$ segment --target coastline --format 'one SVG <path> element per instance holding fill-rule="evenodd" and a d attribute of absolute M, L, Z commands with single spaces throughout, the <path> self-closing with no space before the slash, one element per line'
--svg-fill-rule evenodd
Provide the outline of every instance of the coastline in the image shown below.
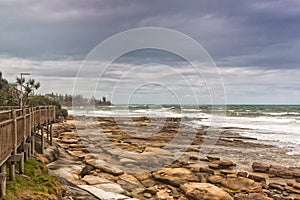
<path fill-rule="evenodd" d="M 61 153 L 62 158 L 48 165 L 50 173 L 62 178 L 86 191 L 102 199 L 108 199 L 112 196 L 116 199 L 129 199 L 133 198 L 142 199 L 197 199 L 195 191 L 206 190 L 211 195 L 217 195 L 212 191 L 220 189 L 225 192 L 224 196 L 229 199 L 276 199 L 300 199 L 299 180 L 300 166 L 290 166 L 286 163 L 280 162 L 274 158 L 274 153 L 279 154 L 283 157 L 292 158 L 285 151 L 275 146 L 263 144 L 252 138 L 244 137 L 232 132 L 227 128 L 223 131 L 212 152 L 208 157 L 198 157 L 197 148 L 202 140 L 206 130 L 199 130 L 194 141 L 183 156 L 173 162 L 168 160 L 171 156 L 162 146 L 172 138 L 176 128 L 176 118 L 170 118 L 169 122 L 165 124 L 163 133 L 152 135 L 149 143 L 149 138 L 145 138 L 140 134 L 126 136 L 110 117 L 100 117 L 94 122 L 87 122 L 76 127 L 73 120 L 58 124 L 53 127 L 55 141 Z M 103 144 L 97 140 L 92 130 L 96 128 L 101 128 L 112 145 L 103 149 Z M 147 153 L 146 160 L 142 160 L 137 155 L 123 154 L 114 150 L 122 150 L 126 152 Z M 162 161 L 169 161 L 161 167 L 151 171 L 147 171 L 147 165 L 151 157 L 151 167 L 156 167 L 154 163 L 158 164 Z M 134 124 L 143 127 L 150 123 L 148 118 L 136 118 Z M 253 172 L 253 161 L 259 161 L 266 170 Z M 93 166 L 92 170 L 82 178 L 77 177 L 85 166 Z M 129 128 L 131 124 L 127 118 L 117 123 Z M 155 160 L 151 155 L 162 155 L 163 160 Z M 137 173 L 129 172 L 128 168 L 135 169 Z M 189 192 L 187 188 L 194 188 L 195 190 Z M 136 163 L 142 161 L 142 165 Z M 95 198 L 91 194 L 90 199 Z M 77 134 L 80 129 L 80 136 Z M 117 156 L 112 154 L 117 152 Z"/>

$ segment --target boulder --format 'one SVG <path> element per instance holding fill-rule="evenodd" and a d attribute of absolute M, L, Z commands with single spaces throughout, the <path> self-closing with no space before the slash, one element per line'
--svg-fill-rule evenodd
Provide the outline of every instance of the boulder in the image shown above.
<path fill-rule="evenodd" d="M 293 178 L 293 172 L 291 170 L 279 165 L 271 165 L 269 169 L 269 173 L 275 176 L 281 177 L 282 178 L 286 178 L 290 179 Z"/>
<path fill-rule="evenodd" d="M 291 171 L 294 177 L 296 178 L 300 178 L 300 168 L 298 167 L 289 167 L 289 169 L 288 167 L 289 171 Z"/>
<path fill-rule="evenodd" d="M 137 178 L 136 179 L 133 175 L 127 174 L 122 174 L 117 181 L 118 185 L 119 184 L 125 189 L 129 191 L 131 191 L 136 188 L 144 188 L 144 187 Z"/>
<path fill-rule="evenodd" d="M 248 177 L 248 172 L 244 171 L 241 171 L 237 173 L 238 176 L 243 177 Z"/>
<path fill-rule="evenodd" d="M 290 193 L 300 194 L 300 190 L 290 186 L 285 186 L 285 188 L 284 186 L 285 190 L 289 192 Z"/>
<path fill-rule="evenodd" d="M 264 172 L 264 173 L 269 171 L 269 165 L 268 165 L 261 163 L 257 162 L 253 162 L 252 167 L 253 171 L 256 172 Z"/>
<path fill-rule="evenodd" d="M 300 190 L 300 183 L 295 183 L 294 182 L 293 187 Z"/>
<path fill-rule="evenodd" d="M 93 186 L 100 189 L 101 189 L 105 191 L 110 192 L 121 194 L 124 194 L 125 192 L 123 188 L 118 184 L 114 183 L 105 183 L 103 184 L 98 184 Z"/>
<path fill-rule="evenodd" d="M 224 178 L 222 176 L 218 175 L 215 175 L 208 177 L 208 181 L 213 184 L 220 184 Z"/>
<path fill-rule="evenodd" d="M 257 182 L 266 182 L 266 181 L 265 177 L 259 175 L 253 174 L 251 174 L 247 177 L 250 179 L 252 179 Z"/>
<path fill-rule="evenodd" d="M 235 178 L 227 178 L 221 181 L 221 185 L 232 190 L 236 190 L 247 191 L 261 190 L 262 188 L 261 184 L 258 183 L 251 179 L 246 178 L 242 177 L 239 177 Z"/>
<path fill-rule="evenodd" d="M 193 182 L 198 181 L 198 178 L 192 172 L 192 171 L 185 168 L 163 168 L 155 172 L 153 172 L 153 177 L 158 180 L 174 186 L 178 186 L 184 183 L 189 182 Z"/>
<path fill-rule="evenodd" d="M 266 196 L 262 193 L 252 193 L 248 194 L 238 193 L 240 194 L 236 194 L 234 197 L 235 200 L 274 200 L 271 198 Z"/>
<path fill-rule="evenodd" d="M 83 181 L 90 185 L 93 185 L 107 183 L 111 183 L 111 181 L 104 178 L 98 177 L 99 176 L 86 175 L 85 177 L 81 179 Z"/>
<path fill-rule="evenodd" d="M 275 189 L 280 191 L 284 191 L 285 189 L 283 188 L 285 187 L 277 183 L 269 183 L 269 188 L 271 189 Z"/>
<path fill-rule="evenodd" d="M 212 161 L 209 165 L 210 168 L 217 169 L 228 169 L 233 166 L 236 166 L 236 164 L 229 160 L 214 160 L 216 161 Z"/>
<path fill-rule="evenodd" d="M 219 188 L 218 187 L 208 183 L 204 183 L 188 182 L 190 183 L 185 183 L 180 186 L 187 198 L 191 200 L 200 200 L 198 199 L 205 200 L 233 200 L 233 198 L 227 193 L 223 190 Z"/>
<path fill-rule="evenodd" d="M 99 169 L 105 172 L 109 173 L 113 175 L 120 175 L 124 173 L 122 170 L 111 164 L 103 160 L 99 159 L 95 160 L 96 159 L 89 159 L 91 160 L 86 160 L 86 163 L 94 167 L 95 168 Z"/>
<path fill-rule="evenodd" d="M 78 185 L 80 188 L 85 190 L 89 192 L 98 198 L 104 200 L 113 200 L 111 199 L 118 200 L 126 200 L 133 199 L 129 197 L 121 194 L 119 194 L 112 192 L 108 192 L 104 190 L 91 186 L 87 185 Z"/>

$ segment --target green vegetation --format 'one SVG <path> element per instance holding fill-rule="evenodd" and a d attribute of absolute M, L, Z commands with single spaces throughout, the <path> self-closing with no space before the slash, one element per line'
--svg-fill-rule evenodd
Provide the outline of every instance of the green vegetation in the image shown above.
<path fill-rule="evenodd" d="M 33 96 L 29 97 L 28 102 L 27 100 L 27 105 L 32 106 L 45 106 L 52 105 L 56 106 L 56 115 L 57 117 L 62 116 L 66 119 L 68 115 L 68 114 L 67 110 L 62 108 L 61 104 L 57 101 L 48 97 L 41 95 L 36 95 L 38 96 Z"/>
<path fill-rule="evenodd" d="M 12 97 L 11 96 L 10 90 L 11 86 L 8 82 L 7 80 L 2 77 L 2 72 L 0 72 L 0 105 L 13 105 L 11 104 L 13 103 L 8 100 Z"/>
<path fill-rule="evenodd" d="M 83 95 L 74 95 L 74 96 L 66 94 L 64 94 L 66 95 L 50 93 L 52 94 L 46 94 L 46 96 L 57 101 L 62 105 L 67 107 L 78 106 L 108 106 L 112 105 L 110 101 L 109 102 L 105 96 L 104 97 L 103 95 L 102 100 L 97 99 L 94 97 L 88 98 L 84 98 Z"/>
<path fill-rule="evenodd" d="M 63 185 L 61 185 L 57 178 L 49 175 L 47 168 L 44 164 L 30 157 L 26 163 L 25 161 L 25 175 L 16 174 L 15 181 L 7 181 L 7 200 L 31 199 L 35 200 L 44 199 L 57 199 L 63 194 L 66 189 Z"/>
<path fill-rule="evenodd" d="M 56 100 L 53 98 L 47 96 L 39 95 L 34 95 L 34 91 L 38 89 L 40 87 L 40 83 L 35 81 L 34 79 L 30 79 L 27 81 L 22 76 L 22 79 L 17 77 L 16 79 L 16 83 L 14 84 L 9 84 L 7 80 L 2 77 L 2 73 L 0 71 L 0 106 L 20 106 L 20 96 L 22 96 L 23 105 L 26 106 L 48 106 L 52 105 L 56 106 L 56 113 L 57 117 L 62 116 L 65 118 L 69 115 L 68 114 L 67 110 L 62 108 L 61 104 Z M 0 120 L 6 119 L 6 116 L 0 116 Z M 20 89 L 22 86 L 22 93 L 21 91 L 18 87 L 18 85 Z"/>

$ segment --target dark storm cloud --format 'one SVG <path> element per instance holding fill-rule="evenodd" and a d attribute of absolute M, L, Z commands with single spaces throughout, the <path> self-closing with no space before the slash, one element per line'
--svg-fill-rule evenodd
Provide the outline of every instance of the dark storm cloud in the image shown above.
<path fill-rule="evenodd" d="M 151 26 L 160 26 L 174 29 L 190 35 L 203 45 L 217 62 L 225 66 L 241 66 L 239 59 L 244 59 L 245 55 L 250 56 L 242 66 L 246 66 L 277 67 L 293 68 L 298 66 L 294 64 L 299 62 L 299 58 L 296 54 L 299 49 L 299 40 L 300 26 L 297 26 L 300 18 L 300 8 L 299 1 L 240 1 L 236 0 L 226 1 L 181 1 L 177 0 L 153 1 L 127 1 L 67 0 L 40 1 L 36 0 L 14 1 L 2 0 L 0 4 L 0 33 L 0 53 L 10 56 L 23 57 L 38 59 L 59 59 L 63 58 L 82 59 L 100 42 L 108 37 L 121 31 L 136 27 Z M 235 58 L 225 63 L 227 57 Z M 267 55 L 265 59 L 261 59 L 261 54 Z"/>
<path fill-rule="evenodd" d="M 49 92 L 52 87 L 67 92 L 71 91 L 73 79 L 83 60 L 94 47 L 107 38 L 122 31 L 134 28 L 149 26 L 169 28 L 186 34 L 194 39 L 204 47 L 219 67 L 224 79 L 229 102 L 267 102 L 276 98 L 285 101 L 285 97 L 288 93 L 292 95 L 287 102 L 299 102 L 299 87 L 294 86 L 299 85 L 300 41 L 300 1 L 294 0 L 254 0 L 250 1 L 230 0 L 213 0 L 209 1 L 195 0 L 154 0 L 148 1 L 132 0 L 128 1 L 120 0 L 54 0 L 50 1 L 30 0 L 0 0 L 0 68 L 11 82 L 20 71 L 29 72 L 38 79 L 43 79 L 48 88 L 43 88 L 41 92 Z M 195 82 L 199 79 L 194 72 L 185 68 L 186 62 L 176 56 L 156 51 L 143 51 L 125 55 L 116 61 L 106 77 L 108 83 L 118 81 L 118 78 L 124 74 L 124 67 L 153 63 L 164 64 L 172 67 Z M 83 75 L 90 78 L 97 75 L 99 64 L 95 68 Z M 271 91 L 276 91 L 276 94 L 263 95 L 266 90 Z M 151 73 L 155 73 L 155 65 Z M 139 78 L 147 78 L 148 74 Z M 82 85 L 82 91 L 86 87 Z"/>

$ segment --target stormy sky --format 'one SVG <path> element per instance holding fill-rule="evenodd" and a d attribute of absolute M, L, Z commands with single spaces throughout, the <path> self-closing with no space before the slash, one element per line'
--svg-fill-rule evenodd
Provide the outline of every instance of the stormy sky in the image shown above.
<path fill-rule="evenodd" d="M 81 93 L 87 96 L 93 95 L 97 97 L 106 96 L 115 103 L 178 103 L 178 96 L 181 103 L 211 103 L 211 91 L 207 87 L 205 78 L 195 72 L 188 62 L 180 57 L 169 52 L 148 49 L 128 53 L 115 60 L 104 73 L 100 62 L 89 66 L 87 71 L 80 71 L 87 57 L 97 45 L 113 35 L 130 29 L 148 27 L 155 27 L 166 28 L 180 32 L 192 38 L 203 47 L 216 65 L 222 78 L 214 81 L 223 81 L 227 104 L 299 104 L 300 100 L 300 0 L 254 0 L 250 1 L 230 0 L 209 0 L 205 1 L 199 0 L 153 0 L 149 1 L 133 0 L 54 0 L 50 1 L 30 0 L 0 0 L 0 70 L 9 81 L 13 82 L 20 72 L 30 72 L 30 76 L 41 82 L 40 93 Z M 196 93 L 198 101 L 192 100 L 193 93 Z M 212 73 L 209 67 L 204 73 Z M 120 45 L 127 45 L 126 41 Z"/>

